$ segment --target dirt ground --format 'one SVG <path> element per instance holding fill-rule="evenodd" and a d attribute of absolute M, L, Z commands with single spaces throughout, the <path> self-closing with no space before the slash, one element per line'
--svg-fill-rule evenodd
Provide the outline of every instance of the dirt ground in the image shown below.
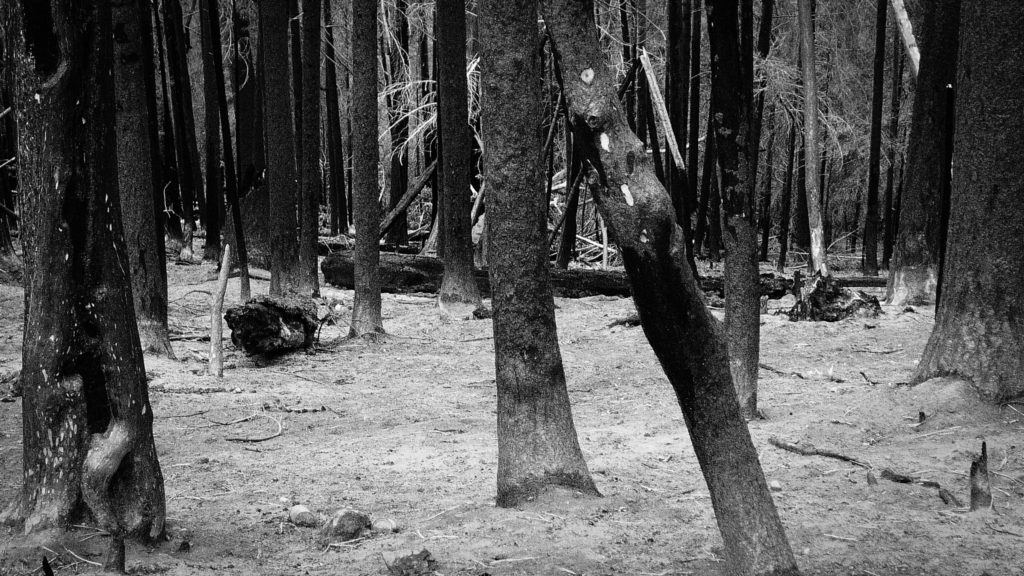
<path fill-rule="evenodd" d="M 587 498 L 559 489 L 518 510 L 494 507 L 496 452 L 492 321 L 444 321 L 429 295 L 384 295 L 383 315 L 388 336 L 382 344 L 343 341 L 346 324 L 324 327 L 315 354 L 293 354 L 270 364 L 258 363 L 227 343 L 225 378 L 206 377 L 208 305 L 213 265 L 169 266 L 176 362 L 146 357 L 160 461 L 165 476 L 169 541 L 154 548 L 130 546 L 127 560 L 131 573 L 181 575 L 385 574 L 397 557 L 428 549 L 444 575 L 657 575 L 722 573 L 721 545 L 708 494 L 671 389 L 639 327 L 608 327 L 632 312 L 631 300 L 605 297 L 556 300 L 559 335 L 580 443 L 603 498 Z M 800 568 L 808 575 L 1024 575 L 1024 405 L 992 407 L 980 403 L 965 383 L 939 379 L 914 388 L 905 387 L 933 324 L 933 309 L 887 309 L 881 319 L 796 324 L 774 314 L 763 315 L 760 404 L 767 418 L 749 425 Z M 340 545 L 324 545 L 315 530 L 290 524 L 285 509 L 299 502 L 325 517 L 342 507 L 361 510 L 376 520 L 393 520 L 398 529 Z M 939 499 L 936 488 L 883 480 L 883 468 L 937 482 L 966 503 L 969 465 L 984 439 L 988 447 L 996 512 L 976 515 Z M 0 503 L 10 502 L 19 488 L 21 471 L 21 402 L 0 403 Z M 47 552 L 60 574 L 95 571 L 108 537 L 82 527 Z M 20 368 L 22 290 L 16 285 L 0 285 L 0 373 Z M 771 436 L 841 452 L 867 463 L 879 482 L 869 486 L 865 468 L 834 459 L 785 452 L 768 443 Z M 15 560 L 21 542 L 5 529 L 0 534 L 0 574 L 27 574 L 40 566 Z M 326 288 L 323 294 L 351 306 L 352 292 Z M 232 281 L 227 299 L 237 301 L 237 281 Z M 267 282 L 255 282 L 254 291 L 267 291 Z"/>

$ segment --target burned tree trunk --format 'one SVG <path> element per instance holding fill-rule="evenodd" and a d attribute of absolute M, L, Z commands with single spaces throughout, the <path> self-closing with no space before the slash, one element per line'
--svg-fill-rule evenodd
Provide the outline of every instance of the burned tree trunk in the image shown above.
<path fill-rule="evenodd" d="M 325 65 L 326 100 L 327 152 L 330 171 L 328 182 L 330 192 L 329 197 L 331 229 L 332 234 L 347 234 L 349 221 L 345 181 L 345 165 L 340 114 L 337 65 L 338 54 L 334 44 L 334 33 L 331 21 L 331 0 L 323 0 L 325 27 L 324 49 L 327 54 Z"/>
<path fill-rule="evenodd" d="M 866 194 L 866 211 L 863 244 L 863 263 L 862 270 L 865 275 L 878 275 L 878 260 L 877 256 L 879 223 L 879 194 L 881 151 L 882 110 L 884 86 L 885 51 L 887 6 L 884 0 L 877 0 L 874 65 L 868 168 L 868 180 Z"/>
<path fill-rule="evenodd" d="M 302 12 L 301 69 L 302 95 L 301 99 L 302 117 L 301 133 L 297 135 L 301 142 L 299 163 L 301 168 L 299 199 L 299 213 L 298 256 L 299 260 L 298 291 L 304 295 L 319 296 L 319 286 L 317 248 L 319 233 L 319 213 L 322 176 L 320 168 L 321 148 L 321 115 L 320 111 L 321 59 L 321 11 L 320 0 L 303 0 Z"/>
<path fill-rule="evenodd" d="M 776 269 L 781 273 L 785 271 L 790 240 L 791 205 L 796 142 L 796 124 L 794 114 L 789 114 L 790 125 L 786 171 L 784 176 L 782 194 L 780 201 L 780 220 L 778 241 L 780 246 L 780 251 Z"/>
<path fill-rule="evenodd" d="M 671 199 L 656 179 L 638 141 L 626 125 L 593 19 L 593 4 L 588 1 L 549 0 L 544 13 L 565 77 L 566 99 L 573 118 L 574 131 L 590 163 L 595 166 L 599 185 L 595 189 L 595 201 L 617 241 L 634 291 L 634 298 L 646 336 L 675 390 L 698 458 L 702 467 L 725 544 L 728 572 L 736 574 L 798 574 L 795 561 L 770 495 L 732 385 L 727 352 L 718 324 L 706 309 L 687 261 L 681 230 L 676 224 Z"/>
<path fill-rule="evenodd" d="M 490 120 L 485 124 L 488 232 L 492 244 L 503 248 L 489 253 L 491 281 L 494 287 L 493 310 L 497 395 L 498 460 L 497 506 L 512 507 L 533 498 L 548 485 L 561 485 L 594 495 L 598 494 L 580 449 L 572 415 L 556 331 L 554 305 L 550 286 L 545 219 L 547 211 L 542 185 L 540 126 L 540 81 L 536 0 L 482 0 L 479 5 L 481 37 L 486 47 L 482 52 L 484 70 L 482 105 Z"/>
<path fill-rule="evenodd" d="M 214 35 L 218 35 L 218 46 L 220 31 L 219 22 L 212 22 L 210 17 L 211 3 L 220 0 L 199 0 L 199 14 L 201 34 L 205 148 L 205 230 L 204 259 L 219 262 L 221 249 L 221 226 L 224 200 L 220 170 L 220 148 L 219 113 L 217 99 L 217 81 L 214 60 L 222 58 L 220 51 L 214 52 Z"/>
<path fill-rule="evenodd" d="M 228 309 L 225 315 L 225 320 L 232 331 L 231 338 L 235 345 L 244 348 L 247 353 L 271 356 L 312 346 L 318 325 L 315 305 L 309 298 L 294 296 L 281 296 L 277 297 L 260 295 L 239 306 Z"/>
<path fill-rule="evenodd" d="M 25 4 L 26 41 L 35 62 L 34 70 L 24 72 L 35 85 L 36 103 L 24 118 L 26 132 L 39 135 L 22 141 L 22 170 L 29 266 L 25 281 L 27 301 L 23 354 L 23 487 L 19 498 L 0 516 L 5 523 L 19 525 L 24 533 L 65 528 L 80 517 L 82 503 L 99 526 L 118 540 L 126 536 L 150 539 L 163 534 L 165 505 L 162 478 L 152 434 L 152 414 L 146 387 L 142 353 L 134 315 L 125 242 L 123 237 L 117 175 L 111 10 L 109 2 Z"/>
<path fill-rule="evenodd" d="M 810 264 L 813 270 L 824 276 L 829 275 L 826 259 L 826 247 L 824 242 L 819 185 L 818 96 L 816 72 L 815 19 L 813 4 L 814 0 L 798 0 L 801 49 L 803 68 L 804 114 L 804 140 L 805 160 L 804 165 L 808 226 L 810 234 Z"/>

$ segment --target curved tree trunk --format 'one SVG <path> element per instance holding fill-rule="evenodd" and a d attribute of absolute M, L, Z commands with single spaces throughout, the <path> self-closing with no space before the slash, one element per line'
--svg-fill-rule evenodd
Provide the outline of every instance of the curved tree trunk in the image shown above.
<path fill-rule="evenodd" d="M 1024 128 L 1024 69 L 1019 64 L 1024 58 L 1024 46 L 1018 38 L 1024 23 L 1024 5 L 1015 0 L 995 0 L 988 2 L 964 2 L 957 82 L 953 191 L 941 297 L 936 314 L 936 323 L 913 380 L 920 381 L 937 375 L 954 374 L 972 380 L 984 397 L 1000 402 L 1024 396 L 1024 290 L 1020 284 L 1024 274 L 1024 194 L 1024 141 L 1019 137 Z M 926 57 L 934 43 L 929 36 L 924 52 Z"/>
<path fill-rule="evenodd" d="M 298 289 L 300 294 L 319 297 L 319 285 L 317 249 L 319 233 L 319 213 L 322 176 L 320 168 L 321 148 L 320 132 L 321 128 L 320 99 L 321 72 L 321 0 L 303 0 L 301 41 L 302 123 L 301 132 L 298 136 L 302 143 L 300 148 L 301 186 L 299 193 L 299 246 L 298 250 L 299 264 Z"/>
<path fill-rule="evenodd" d="M 938 279 L 938 265 L 940 250 L 942 196 L 940 185 L 942 175 L 937 167 L 941 165 L 947 134 L 947 107 L 946 86 L 955 82 L 960 21 L 960 0 L 937 0 L 930 4 L 926 17 L 922 63 L 915 90 L 905 169 L 905 185 L 900 202 L 900 219 L 894 250 L 894 261 L 890 273 L 886 301 L 894 305 L 934 303 Z"/>
<path fill-rule="evenodd" d="M 620 248 L 644 331 L 675 390 L 708 487 L 725 544 L 728 574 L 798 574 L 795 561 L 770 495 L 732 385 L 727 352 L 719 326 L 707 310 L 686 260 L 682 230 L 677 226 L 671 199 L 657 180 L 637 138 L 628 129 L 598 37 L 591 1 L 550 0 L 545 7 L 545 20 L 560 59 L 574 131 L 586 157 L 595 168 L 598 180 L 593 190 L 596 203 Z"/>
<path fill-rule="evenodd" d="M 548 485 L 568 486 L 590 494 L 598 494 L 577 441 L 556 332 L 554 306 L 550 283 L 545 224 L 547 207 L 544 203 L 539 111 L 541 104 L 536 0 L 484 0 L 480 2 L 480 32 L 483 45 L 483 107 L 490 120 L 483 126 L 487 152 L 484 159 L 488 193 L 487 221 L 489 241 L 502 249 L 488 252 L 493 299 L 497 393 L 498 447 L 497 505 L 512 508 L 533 498 Z M 525 135 L 534 135 L 532 145 L 522 145 Z"/>
<path fill-rule="evenodd" d="M 167 317 L 168 302 L 164 253 L 160 246 L 154 190 L 159 186 L 159 155 L 157 151 L 155 119 L 155 98 L 147 97 L 146 91 L 153 88 L 154 75 L 149 30 L 150 16 L 148 0 L 125 0 L 113 4 L 116 118 L 118 180 L 134 306 L 143 351 L 174 358 L 168 332 Z"/>
<path fill-rule="evenodd" d="M 350 337 L 371 337 L 384 332 L 381 315 L 381 297 L 379 271 L 379 236 L 380 214 L 378 174 L 379 152 L 378 144 L 377 69 L 377 0 L 353 0 L 352 17 L 352 59 L 367 64 L 355 67 L 353 72 L 352 105 L 353 211 L 356 230 L 355 249 L 355 271 L 356 281 Z"/>
<path fill-rule="evenodd" d="M 119 540 L 125 536 L 155 538 L 163 533 L 165 508 L 163 483 L 152 434 L 152 413 L 148 399 L 142 353 L 135 322 L 118 193 L 111 14 L 110 3 L 95 1 L 68 6 L 65 2 L 25 4 L 26 37 L 36 65 L 25 72 L 35 83 L 36 105 L 23 118 L 27 132 L 49 136 L 23 140 L 23 185 L 30 265 L 25 281 L 28 296 L 23 349 L 23 485 L 21 495 L 1 516 L 5 523 L 19 523 L 24 533 L 66 527 L 77 518 L 82 502 L 98 525 Z"/>

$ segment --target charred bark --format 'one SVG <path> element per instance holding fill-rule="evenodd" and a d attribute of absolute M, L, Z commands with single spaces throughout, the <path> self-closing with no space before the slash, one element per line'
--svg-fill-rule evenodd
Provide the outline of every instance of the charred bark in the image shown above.
<path fill-rule="evenodd" d="M 214 52 L 214 35 L 218 35 L 218 45 L 220 32 L 219 22 L 213 23 L 210 17 L 211 3 L 220 0 L 199 0 L 199 15 L 201 32 L 205 146 L 205 210 L 205 230 L 204 259 L 219 262 L 221 247 L 221 227 L 224 200 L 220 170 L 220 136 L 219 115 L 217 99 L 217 83 L 214 60 L 222 57 L 220 52 Z"/>
<path fill-rule="evenodd" d="M 225 314 L 225 321 L 232 331 L 231 338 L 233 343 L 252 355 L 272 356 L 312 346 L 318 325 L 315 303 L 309 298 L 291 295 L 280 297 L 260 295 L 241 305 L 228 309 Z"/>
<path fill-rule="evenodd" d="M 298 292 L 304 295 L 319 296 L 319 286 L 317 248 L 319 233 L 319 213 L 322 176 L 320 169 L 321 145 L 320 133 L 321 125 L 320 100 L 321 70 L 321 11 L 320 0 L 303 0 L 302 13 L 301 50 L 302 56 L 301 71 L 302 93 L 301 97 L 302 119 L 300 156 L 299 163 L 301 170 L 299 202 Z"/>
<path fill-rule="evenodd" d="M 884 80 L 887 6 L 885 0 L 876 0 L 876 20 L 874 66 L 868 169 L 868 180 L 866 194 L 866 210 L 863 243 L 863 255 L 862 270 L 865 275 L 878 275 L 878 262 L 879 194 L 881 150 L 882 110 L 884 91 Z"/>

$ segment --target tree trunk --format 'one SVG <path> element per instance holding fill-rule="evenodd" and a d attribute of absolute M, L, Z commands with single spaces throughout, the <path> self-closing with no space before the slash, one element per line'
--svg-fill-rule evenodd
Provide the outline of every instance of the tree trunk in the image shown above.
<path fill-rule="evenodd" d="M 748 183 L 751 189 L 751 195 L 756 196 L 757 177 L 759 167 L 760 149 L 767 81 L 766 74 L 762 68 L 756 79 L 756 95 L 752 113 L 750 136 L 751 173 L 753 176 Z M 758 33 L 757 48 L 760 61 L 765 62 L 768 58 L 773 37 L 772 28 L 775 0 L 762 0 L 761 5 L 762 9 Z M 767 177 L 771 178 L 771 170 L 767 170 Z"/>
<path fill-rule="evenodd" d="M 400 200 L 408 185 L 409 173 L 407 143 L 409 128 L 408 113 L 404 110 L 401 95 L 388 96 L 389 105 L 392 115 L 390 126 L 392 149 L 389 178 L 389 209 L 394 208 Z M 394 19 L 391 23 L 393 37 L 390 58 L 390 81 L 397 83 L 408 77 L 409 61 L 408 57 L 409 35 L 409 27 L 407 14 L 408 6 L 406 0 L 395 0 Z M 408 216 L 406 211 L 402 211 L 397 225 L 391 228 L 387 238 L 388 244 L 403 245 L 408 243 Z M 436 37 L 437 45 L 447 40 L 448 29 L 438 27 L 445 32 Z M 441 55 L 435 55 L 439 69 Z M 462 70 L 463 82 L 465 78 L 465 66 Z M 465 42 L 463 42 L 463 61 L 464 61 Z M 444 142 L 446 152 L 449 143 Z M 435 21 L 437 26 L 442 25 Z M 463 25 L 463 38 L 465 33 Z"/>
<path fill-rule="evenodd" d="M 676 392 L 699 461 L 702 467 L 725 544 L 728 574 L 797 574 L 797 567 L 770 495 L 732 385 L 727 352 L 717 323 L 707 310 L 685 258 L 685 246 L 669 196 L 655 178 L 638 141 L 626 127 L 593 19 L 593 4 L 588 1 L 549 0 L 544 17 L 561 60 L 561 69 L 566 80 L 566 99 L 573 116 L 573 127 L 588 159 L 601 179 L 594 191 L 595 201 L 619 246 L 634 293 L 634 298 L 644 331 Z"/>
<path fill-rule="evenodd" d="M 237 173 L 239 180 L 239 191 L 242 196 L 247 195 L 255 186 L 267 164 L 263 137 L 262 74 L 262 61 L 258 50 L 259 44 L 253 37 L 259 30 L 253 28 L 252 23 L 256 16 L 257 7 L 252 3 L 253 10 L 249 10 L 244 7 L 233 11 L 235 38 L 235 60 L 234 75 L 236 126 L 235 140 L 238 145 Z"/>
<path fill-rule="evenodd" d="M 598 494 L 581 452 L 573 423 L 556 330 L 546 242 L 546 207 L 542 193 L 542 167 L 539 114 L 541 107 L 536 0 L 482 0 L 479 5 L 481 39 L 486 48 L 482 51 L 483 87 L 482 106 L 489 120 L 484 126 L 488 205 L 487 223 L 490 243 L 503 249 L 488 251 L 493 294 L 498 432 L 497 506 L 512 507 L 527 502 L 549 485 L 567 486 L 594 495 Z M 532 137 L 532 145 L 523 145 L 523 139 Z"/>
<path fill-rule="evenodd" d="M 795 115 L 791 113 L 789 118 L 790 125 L 787 161 L 780 204 L 780 222 L 778 240 L 780 247 L 780 252 L 777 264 L 777 269 L 780 273 L 784 273 L 786 265 L 789 246 L 789 240 L 791 216 L 791 204 L 796 142 L 796 126 Z"/>
<path fill-rule="evenodd" d="M 707 245 L 708 259 L 716 263 L 721 261 L 721 251 L 723 246 L 722 229 L 722 204 L 721 189 L 717 161 L 717 141 L 712 148 L 713 156 L 710 174 L 709 190 L 708 194 L 709 198 Z M 712 130 L 707 133 L 714 138 L 714 131 Z"/>
<path fill-rule="evenodd" d="M 319 213 L 322 176 L 320 169 L 321 145 L 320 133 L 321 125 L 320 103 L 321 65 L 321 9 L 320 0 L 303 0 L 302 13 L 302 56 L 301 79 L 303 84 L 301 105 L 303 122 L 300 137 L 302 141 L 300 162 L 301 170 L 301 188 L 299 196 L 299 293 L 319 297 L 319 286 L 317 248 L 319 233 Z"/>
<path fill-rule="evenodd" d="M 899 119 L 902 95 L 903 64 L 904 60 L 902 52 L 894 48 L 892 58 L 892 82 L 890 106 L 889 133 L 888 164 L 883 204 L 884 218 L 883 247 L 883 267 L 889 271 L 898 223 L 897 208 L 898 200 L 894 198 L 896 165 L 898 159 Z M 894 38 L 893 47 L 899 40 Z"/>
<path fill-rule="evenodd" d="M 213 34 L 220 35 L 219 21 L 215 27 L 210 20 L 210 3 L 219 0 L 199 0 L 199 13 L 202 42 L 203 93 L 204 111 L 206 185 L 205 190 L 206 203 L 204 259 L 219 262 L 221 247 L 221 224 L 223 208 L 223 198 L 220 174 L 220 159 L 219 155 L 220 143 L 216 79 L 214 59 L 223 57 L 219 52 L 213 53 Z"/>
<path fill-rule="evenodd" d="M 904 5 L 903 0 L 888 0 L 892 6 L 896 22 L 909 60 L 911 65 L 911 70 L 915 78 L 919 76 L 920 51 L 916 43 L 911 22 Z M 928 49 L 933 49 L 929 45 Z"/>
<path fill-rule="evenodd" d="M 22 169 L 29 267 L 25 279 L 27 302 L 21 380 L 23 391 L 23 484 L 20 497 L 0 516 L 5 523 L 18 523 L 25 534 L 52 528 L 63 528 L 80 519 L 82 502 L 99 527 L 119 539 L 126 536 L 154 539 L 163 534 L 165 505 L 162 478 L 152 434 L 152 412 L 148 399 L 142 353 L 133 310 L 128 261 L 123 233 L 117 175 L 111 8 L 106 1 L 69 5 L 61 3 L 26 3 L 24 13 L 27 44 L 34 58 L 34 67 L 23 72 L 34 86 L 35 110 L 22 116 L 27 134 L 48 134 L 48 138 L 24 138 L 21 157 L 27 159 Z"/>
<path fill-rule="evenodd" d="M 882 111 L 884 93 L 884 79 L 887 5 L 885 0 L 876 0 L 876 22 L 873 85 L 868 168 L 868 180 L 866 194 L 866 209 L 863 245 L 864 246 L 862 268 L 864 275 L 878 275 L 878 260 L 877 255 L 879 219 L 879 193 L 881 150 Z"/>
<path fill-rule="evenodd" d="M 469 316 L 480 304 L 480 295 L 473 277 L 473 256 L 469 169 L 471 132 L 468 121 L 466 70 L 466 20 L 464 0 L 438 0 L 436 7 L 437 26 L 446 32 L 438 37 L 437 50 L 438 114 L 437 125 L 444 148 L 442 156 L 443 184 L 441 199 L 444 205 L 442 211 L 442 224 L 445 241 L 442 255 L 445 265 L 445 273 L 438 299 L 442 313 L 459 318 Z"/>
<path fill-rule="evenodd" d="M 826 259 L 826 249 L 824 242 L 818 175 L 819 167 L 818 114 L 818 101 L 816 71 L 815 27 L 813 7 L 814 0 L 798 0 L 801 47 L 803 59 L 804 105 L 804 134 L 806 195 L 810 236 L 810 268 L 824 277 L 829 275 Z"/>
<path fill-rule="evenodd" d="M 202 180 L 199 162 L 190 79 L 187 62 L 182 10 L 179 0 L 163 0 L 163 13 L 172 105 L 175 151 L 181 208 L 183 244 L 179 259 L 190 261 L 193 257 L 192 241 L 196 226 L 194 208 L 199 184 Z"/>
<path fill-rule="evenodd" d="M 16 163 L 7 164 L 17 157 L 17 126 L 13 112 L 17 105 L 15 98 L 17 92 L 15 71 L 17 50 L 15 37 L 20 40 L 21 34 L 19 27 L 20 15 L 20 4 L 12 3 L 0 9 L 0 18 L 5 27 L 4 37 L 0 42 L 0 112 L 11 109 L 0 121 L 0 162 L 7 165 L 0 169 L 0 256 L 14 256 L 14 248 L 12 233 L 16 222 L 15 213 L 14 191 L 17 187 L 16 176 Z"/>
<path fill-rule="evenodd" d="M 348 212 L 345 181 L 345 166 L 343 140 L 340 118 L 339 95 L 337 64 L 339 56 L 334 43 L 334 27 L 331 23 L 331 0 L 324 0 L 325 36 L 324 48 L 327 56 L 325 64 L 327 141 L 330 172 L 329 178 L 330 192 L 331 234 L 348 233 Z"/>
<path fill-rule="evenodd" d="M 350 336 L 373 338 L 384 332 L 381 316 L 381 297 L 379 271 L 379 238 L 380 214 L 378 174 L 379 151 L 378 147 L 377 66 L 377 0 L 353 0 L 352 21 L 352 59 L 366 64 L 353 69 L 352 109 L 353 207 L 356 232 L 355 250 L 356 266 L 356 283 Z"/>
<path fill-rule="evenodd" d="M 301 289 L 302 272 L 298 264 L 297 208 L 298 204 L 295 158 L 295 141 L 290 78 L 288 21 L 289 17 L 288 0 L 265 0 L 259 6 L 259 29 L 264 78 L 263 85 L 266 108 L 265 123 L 265 138 L 268 153 L 267 182 L 271 218 L 268 223 L 271 230 L 270 259 L 271 282 L 269 291 L 274 296 Z"/>
<path fill-rule="evenodd" d="M 694 249 L 696 254 L 701 254 L 704 243 L 710 244 L 709 239 L 711 235 L 709 231 L 711 224 L 710 219 L 714 213 L 712 208 L 713 196 L 713 179 L 716 171 L 714 157 L 714 150 L 715 142 L 712 116 L 708 113 L 701 181 L 701 196 L 694 240 Z"/>
<path fill-rule="evenodd" d="M 741 49 L 753 42 L 741 38 L 751 27 L 738 24 L 737 6 L 735 2 L 717 1 L 710 6 L 708 27 L 712 68 L 712 116 L 715 120 L 716 152 L 721 173 L 722 205 L 724 209 L 726 259 L 725 266 L 726 299 L 725 306 L 725 328 L 732 378 L 744 418 L 757 418 L 757 380 L 759 349 L 759 293 L 754 188 L 750 185 L 753 175 L 751 136 L 752 86 L 751 78 L 738 63 L 747 60 Z"/>
<path fill-rule="evenodd" d="M 689 81 L 690 33 L 692 12 L 691 7 L 691 0 L 679 0 L 666 3 L 668 36 L 665 89 L 665 98 L 673 133 L 665 137 L 675 137 L 678 149 L 684 152 L 687 141 L 687 108 L 689 100 Z M 691 238 L 690 218 L 694 210 L 687 187 L 688 179 L 687 170 L 693 169 L 693 165 L 677 166 L 672 163 L 667 163 L 670 167 L 668 172 L 671 193 L 676 211 L 677 219 L 684 231 L 684 237 Z"/>
<path fill-rule="evenodd" d="M 775 110 L 774 106 L 768 117 L 768 125 L 767 154 L 762 182 L 762 190 L 760 196 L 760 211 L 761 239 L 759 261 L 768 262 L 769 243 L 771 226 L 772 187 L 774 166 L 773 162 L 775 142 Z"/>
<path fill-rule="evenodd" d="M 690 80 L 688 114 L 689 121 L 687 150 L 688 188 L 691 203 L 699 214 L 698 192 L 702 193 L 698 188 L 698 151 L 700 117 L 701 47 L 701 0 L 693 0 L 693 9 L 691 21 L 690 50 Z M 685 236 L 686 256 L 692 272 L 696 277 L 697 271 L 695 253 L 699 251 L 697 245 L 699 235 L 695 232 L 692 236 Z M 683 224 L 684 233 L 690 229 L 692 224 L 688 221 Z"/>
<path fill-rule="evenodd" d="M 1024 276 L 1024 205 L 1020 200 L 1024 192 L 1024 143 L 1019 136 L 1024 129 L 1024 69 L 1018 65 L 1024 57 L 1024 45 L 1018 39 L 1024 23 L 1024 5 L 1014 0 L 963 3 L 957 78 L 957 97 L 952 186 L 948 243 L 943 273 L 942 296 L 937 308 L 935 325 L 914 379 L 918 382 L 933 376 L 953 374 L 972 380 L 983 396 L 999 403 L 1024 396 L 1024 354 L 1024 290 L 1019 283 Z M 933 36 L 927 36 L 925 57 L 934 49 Z"/>
<path fill-rule="evenodd" d="M 947 105 L 945 87 L 954 83 L 957 65 L 957 48 L 960 24 L 960 0 L 939 0 L 931 4 L 925 17 L 924 54 L 921 71 L 916 85 L 907 151 L 905 173 L 906 185 L 900 201 L 901 211 L 886 302 L 895 305 L 934 303 L 938 277 L 938 259 L 940 251 L 941 218 L 940 167 L 946 136 Z"/>
<path fill-rule="evenodd" d="M 153 60 L 147 40 L 150 17 L 148 0 L 125 1 L 113 5 L 114 50 L 118 180 L 134 306 L 143 351 L 174 358 L 168 332 L 167 317 L 168 302 L 164 252 L 160 249 L 154 200 L 154 188 L 158 186 L 159 155 L 156 155 L 155 98 L 147 98 L 146 92 L 154 79 Z"/>
<path fill-rule="evenodd" d="M 805 172 L 806 157 L 805 136 L 801 134 L 796 157 L 796 163 L 795 184 L 796 188 L 794 208 L 792 216 L 791 229 L 793 244 L 802 250 L 809 251 L 810 245 L 810 234 L 807 199 L 806 170 Z"/>

